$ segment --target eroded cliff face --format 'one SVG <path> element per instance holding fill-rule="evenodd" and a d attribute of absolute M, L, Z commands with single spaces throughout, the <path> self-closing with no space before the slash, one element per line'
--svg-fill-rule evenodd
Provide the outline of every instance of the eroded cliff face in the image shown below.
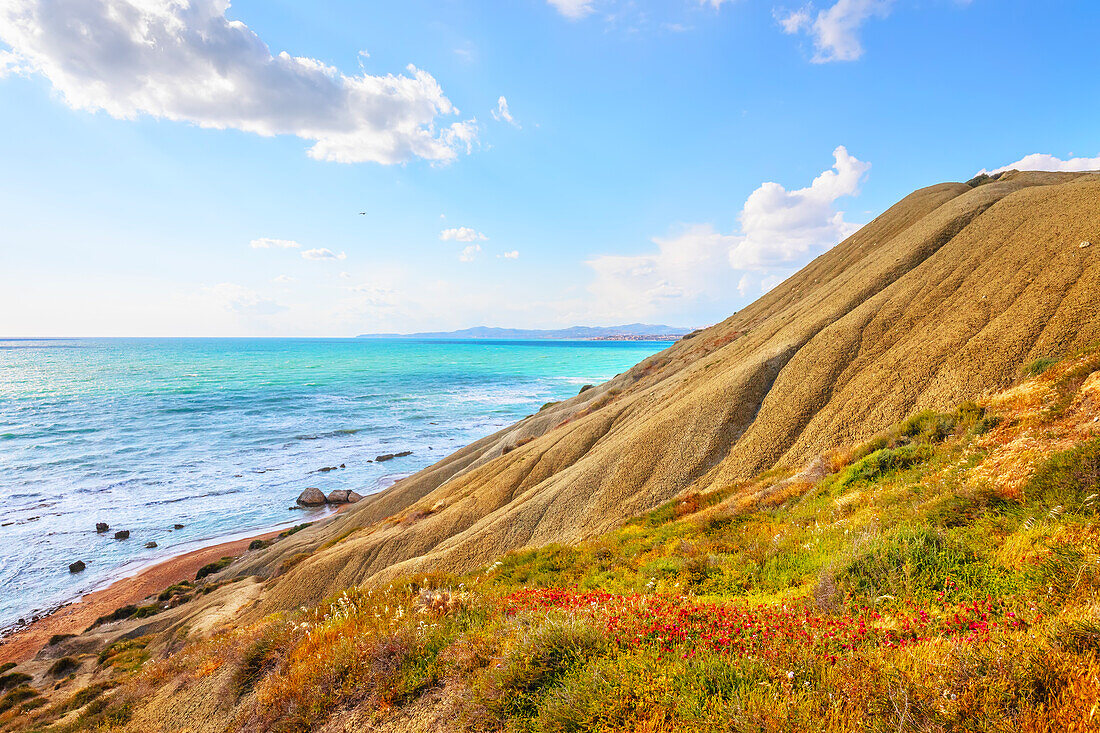
<path fill-rule="evenodd" d="M 252 616 L 320 601 L 344 588 L 409 572 L 469 570 L 515 548 L 557 542 L 569 543 L 597 534 L 690 488 L 704 490 L 737 481 L 774 466 L 797 466 L 830 448 L 869 437 L 918 408 L 948 408 L 964 399 L 1003 387 L 1036 357 L 1066 352 L 1100 340 L 1100 246 L 1080 247 L 1081 241 L 1100 241 L 1100 174 L 1011 173 L 979 188 L 951 182 L 916 191 L 744 310 L 646 360 L 618 377 L 471 445 L 339 516 L 234 563 L 224 576 L 257 575 L 269 579 Z"/>

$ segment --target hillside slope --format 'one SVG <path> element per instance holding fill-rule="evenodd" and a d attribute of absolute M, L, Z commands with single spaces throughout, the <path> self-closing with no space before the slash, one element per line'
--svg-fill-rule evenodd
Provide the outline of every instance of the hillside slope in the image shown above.
<path fill-rule="evenodd" d="M 174 587 L 126 620 L 105 622 L 90 634 L 52 640 L 36 660 L 0 672 L 0 730 L 69 733 L 92 730 L 281 733 L 528 731 L 534 733 L 732 731 L 996 731 L 1002 733 L 1060 733 L 1096 730 L 1100 685 L 1100 347 L 1059 360 L 1038 359 L 1011 388 L 943 412 L 921 410 L 865 443 L 832 450 L 797 473 L 780 468 L 714 491 L 688 493 L 589 541 L 513 552 L 467 574 L 406 575 L 390 583 L 347 589 L 329 600 L 241 623 L 241 611 L 263 591 L 256 578 Z"/>
<path fill-rule="evenodd" d="M 464 571 L 516 548 L 580 540 L 602 532 L 685 491 L 717 489 L 775 466 L 798 466 L 829 448 L 867 438 L 917 409 L 942 408 L 1007 385 L 1027 362 L 1100 341 L 1100 246 L 1080 247 L 1081 241 L 1100 241 L 1100 174 L 1011 173 L 987 185 L 942 184 L 915 192 L 744 310 L 677 343 L 612 380 L 475 443 L 355 507 L 345 515 L 241 560 L 222 577 L 253 575 L 272 578 L 255 615 L 320 601 L 350 586 L 418 570 Z"/>

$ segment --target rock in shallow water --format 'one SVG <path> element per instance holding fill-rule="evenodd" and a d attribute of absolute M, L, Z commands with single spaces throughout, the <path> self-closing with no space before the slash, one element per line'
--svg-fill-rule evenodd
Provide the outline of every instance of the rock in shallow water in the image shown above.
<path fill-rule="evenodd" d="M 349 499 L 349 490 L 334 490 L 328 494 L 327 499 L 328 503 L 333 504 L 339 504 L 348 503 Z"/>
<path fill-rule="evenodd" d="M 126 530 L 117 531 L 114 535 L 114 539 L 119 540 L 128 539 L 130 536 L 130 531 Z"/>
<path fill-rule="evenodd" d="M 97 533 L 102 533 L 107 532 L 110 528 L 108 524 L 103 522 L 98 522 L 96 525 L 96 529 Z"/>
<path fill-rule="evenodd" d="M 147 548 L 151 548 L 150 549 L 158 547 L 158 543 L 154 541 L 150 541 L 145 544 L 146 549 Z"/>
<path fill-rule="evenodd" d="M 397 453 L 387 454 L 383 454 L 376 457 L 374 461 L 381 462 L 387 461 L 395 458 L 404 457 L 412 454 L 412 451 L 403 451 Z"/>
<path fill-rule="evenodd" d="M 319 489 L 310 487 L 304 490 L 297 499 L 297 503 L 302 506 L 308 506 L 308 507 L 324 505 L 327 501 L 325 496 Z"/>
<path fill-rule="evenodd" d="M 82 572 L 86 567 L 85 563 L 79 560 L 69 565 L 69 573 L 75 573 Z"/>
<path fill-rule="evenodd" d="M 348 503 L 356 503 L 364 498 L 363 496 L 358 493 L 354 491 L 349 491 L 347 498 Z"/>

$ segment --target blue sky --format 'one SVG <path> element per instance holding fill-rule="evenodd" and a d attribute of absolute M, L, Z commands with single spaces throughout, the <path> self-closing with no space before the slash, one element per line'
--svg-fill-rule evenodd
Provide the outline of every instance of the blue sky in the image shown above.
<path fill-rule="evenodd" d="M 1100 69 L 1095 42 L 1100 4 L 1006 0 L 823 0 L 812 5 L 765 0 L 567 0 L 348 2 L 173 0 L 6 0 L 0 14 L 0 335 L 259 335 L 346 336 L 365 332 L 452 329 L 481 324 L 530 327 L 647 322 L 698 327 L 727 317 L 915 188 L 1006 166 L 1055 169 L 1100 169 Z"/>

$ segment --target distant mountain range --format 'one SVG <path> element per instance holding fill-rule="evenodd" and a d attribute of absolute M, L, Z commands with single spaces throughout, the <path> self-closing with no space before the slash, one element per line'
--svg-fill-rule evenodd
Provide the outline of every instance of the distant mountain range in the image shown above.
<path fill-rule="evenodd" d="M 568 328 L 547 330 L 541 329 L 519 329 L 479 326 L 455 331 L 443 332 L 426 332 L 407 334 L 388 333 L 382 334 L 363 334 L 357 338 L 431 340 L 446 339 L 550 340 L 675 340 L 689 333 L 693 329 L 637 323 L 624 325 L 603 327 L 577 326 Z"/>

